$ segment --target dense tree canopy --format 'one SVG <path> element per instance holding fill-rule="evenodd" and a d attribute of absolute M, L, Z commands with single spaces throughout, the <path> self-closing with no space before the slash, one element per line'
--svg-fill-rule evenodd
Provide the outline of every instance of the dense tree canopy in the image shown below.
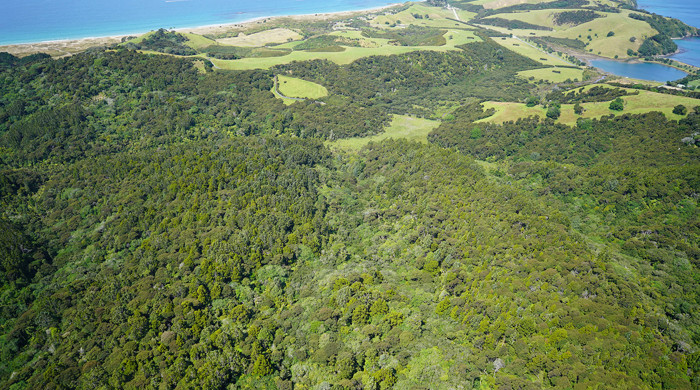
<path fill-rule="evenodd" d="M 124 49 L 94 50 L 64 59 L 17 63 L 0 70 L 0 372 L 0 386 L 13 389 L 58 388 L 354 389 L 459 388 L 689 388 L 700 384 L 699 214 L 700 162 L 696 143 L 700 112 L 691 108 L 684 119 L 670 122 L 660 112 L 580 120 L 575 127 L 530 117 L 497 125 L 485 121 L 495 110 L 484 111 L 478 99 L 534 100 L 535 86 L 513 76 L 518 70 L 538 68 L 537 63 L 502 48 L 484 35 L 481 42 L 463 45 L 459 51 L 423 52 L 364 58 L 343 66 L 327 61 L 296 62 L 267 70 L 198 72 L 192 59 L 143 54 Z M 357 153 L 332 152 L 324 141 L 380 133 L 394 114 L 430 114 L 452 107 L 425 144 L 401 140 L 370 143 Z M 271 93 L 274 75 L 284 73 L 324 85 L 330 95 L 286 105 Z M 548 98 L 571 103 L 612 100 L 627 93 L 621 90 L 592 88 L 551 93 Z M 406 32 L 401 39 L 433 39 L 420 29 Z"/>

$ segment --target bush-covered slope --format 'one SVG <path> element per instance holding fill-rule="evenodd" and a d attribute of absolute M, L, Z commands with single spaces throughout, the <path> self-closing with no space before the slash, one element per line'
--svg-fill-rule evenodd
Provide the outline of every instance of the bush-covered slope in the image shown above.
<path fill-rule="evenodd" d="M 508 78 L 515 70 L 536 65 L 487 41 L 454 53 L 417 53 L 364 59 L 343 67 L 324 62 L 297 63 L 269 71 L 197 73 L 190 60 L 122 51 L 89 53 L 13 67 L 0 73 L 0 258 L 0 384 L 8 388 L 268 388 L 395 389 L 412 388 L 687 388 L 698 384 L 698 274 L 697 147 L 679 140 L 693 135 L 699 115 L 675 123 L 655 114 L 580 122 L 575 128 L 529 119 L 497 126 L 473 122 L 487 116 L 476 103 L 455 111 L 431 136 L 432 145 L 395 141 L 370 144 L 357 154 L 332 154 L 320 139 L 378 133 L 392 110 L 431 110 L 441 97 L 452 104 L 467 97 L 526 95 L 531 89 Z M 331 96 L 285 106 L 270 93 L 274 72 L 284 72 L 325 85 Z"/>

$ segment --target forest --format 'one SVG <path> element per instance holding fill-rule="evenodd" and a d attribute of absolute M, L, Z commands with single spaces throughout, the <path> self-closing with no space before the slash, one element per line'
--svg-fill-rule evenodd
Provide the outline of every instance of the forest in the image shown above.
<path fill-rule="evenodd" d="M 532 83 L 516 73 L 542 69 L 546 65 L 502 47 L 487 31 L 453 51 L 422 50 L 364 57 L 343 65 L 323 58 L 250 70 L 218 70 L 198 57 L 171 55 L 186 47 L 181 35 L 163 30 L 142 43 L 93 49 L 65 58 L 0 56 L 0 387 L 10 389 L 397 389 L 688 389 L 700 387 L 700 133 L 700 105 L 679 105 L 676 120 L 660 112 L 628 113 L 627 101 L 640 93 L 630 86 Z M 548 116 L 491 121 L 496 110 L 484 103 L 516 103 L 560 109 L 562 105 L 611 102 L 622 101 L 622 113 L 583 118 L 568 125 Z M 422 143 L 392 138 L 347 151 L 334 148 L 334 141 L 385 133 L 396 115 L 435 121 Z M 286 104 L 272 92 L 277 74 L 323 85 L 329 95 Z M 433 45 L 445 31 L 416 26 L 399 31 L 364 30 L 365 36 L 411 46 Z M 306 42 L 305 51 L 354 43 L 323 31 Z M 216 46 L 205 49 L 222 56 L 242 54 Z"/>

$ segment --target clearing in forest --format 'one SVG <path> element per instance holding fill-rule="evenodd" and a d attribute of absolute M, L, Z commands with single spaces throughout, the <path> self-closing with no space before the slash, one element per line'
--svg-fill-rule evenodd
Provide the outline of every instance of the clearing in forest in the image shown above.
<path fill-rule="evenodd" d="M 332 149 L 336 149 L 350 151 L 354 151 L 358 150 L 370 142 L 378 142 L 387 139 L 396 139 L 403 138 L 409 140 L 423 143 L 427 143 L 427 135 L 441 123 L 439 121 L 403 115 L 393 115 L 391 124 L 387 127 L 383 133 L 377 135 L 366 137 L 341 139 L 327 143 Z"/>
<path fill-rule="evenodd" d="M 296 78 L 282 75 L 278 75 L 278 91 L 285 96 L 295 98 L 300 98 L 317 99 L 328 95 L 327 89 L 322 85 L 308 81 Z"/>

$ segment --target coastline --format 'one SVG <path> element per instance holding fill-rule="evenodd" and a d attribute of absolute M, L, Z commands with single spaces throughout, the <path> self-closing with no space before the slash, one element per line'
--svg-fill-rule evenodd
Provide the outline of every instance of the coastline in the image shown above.
<path fill-rule="evenodd" d="M 382 6 L 348 11 L 340 11 L 320 13 L 306 14 L 279 15 L 267 16 L 253 18 L 238 22 L 230 23 L 202 25 L 198 26 L 175 28 L 174 31 L 201 34 L 208 34 L 226 31 L 235 28 L 248 28 L 254 25 L 260 24 L 266 21 L 273 21 L 283 19 L 289 19 L 301 21 L 316 20 L 323 20 L 328 19 L 349 17 L 357 15 L 375 12 L 404 5 L 405 3 L 396 2 Z M 417 2 L 424 1 L 419 0 Z"/>
<path fill-rule="evenodd" d="M 128 33 L 116 35 L 42 41 L 36 42 L 0 45 L 0 52 L 7 52 L 16 56 L 21 57 L 40 52 L 44 52 L 54 57 L 62 57 L 72 55 L 92 47 L 109 45 L 121 42 L 122 37 L 139 36 L 154 30 L 135 33 Z M 405 3 L 392 3 L 382 6 L 356 10 L 292 15 L 280 15 L 257 17 L 238 22 L 202 25 L 189 27 L 180 27 L 172 30 L 179 32 L 202 34 L 211 34 L 222 33 L 234 29 L 247 29 L 263 23 L 284 19 L 291 19 L 297 21 L 309 21 L 342 18 L 376 12 L 403 5 Z"/>

